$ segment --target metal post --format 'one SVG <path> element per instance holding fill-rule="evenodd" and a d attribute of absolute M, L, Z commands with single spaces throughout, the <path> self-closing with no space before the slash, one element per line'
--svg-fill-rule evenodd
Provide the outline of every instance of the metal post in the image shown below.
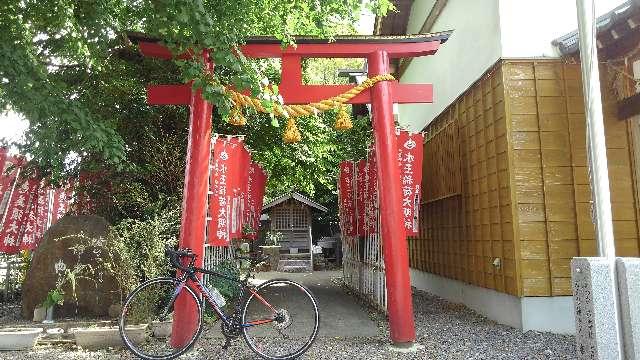
<path fill-rule="evenodd" d="M 605 258 L 610 263 L 609 269 L 613 290 L 612 299 L 615 326 L 617 334 L 618 353 L 623 354 L 622 349 L 619 304 L 617 296 L 617 285 L 615 269 L 615 248 L 611 207 L 607 159 L 607 152 L 603 119 L 599 69 L 596 41 L 596 27 L 595 0 L 576 0 L 579 35 L 580 52 L 586 122 L 586 136 L 588 165 L 593 205 L 592 219 L 595 225 L 598 256 Z"/>
<path fill-rule="evenodd" d="M 313 273 L 314 269 L 314 252 L 313 254 L 314 249 L 312 235 L 312 225 L 310 224 L 308 227 L 309 236 L 310 254 L 310 263 L 311 261 L 310 269 Z M 309 218 L 311 223 L 311 216 Z"/>
<path fill-rule="evenodd" d="M 397 142 L 395 132 L 391 87 L 389 81 L 375 83 L 371 91 L 372 97 L 372 118 L 374 133 L 376 156 L 378 167 L 381 226 L 380 233 L 382 237 L 388 296 L 388 310 L 391 341 L 396 344 L 411 343 L 415 341 L 415 329 L 409 272 L 408 251 L 406 239 L 406 234 L 402 221 L 400 174 L 397 161 Z M 389 57 L 385 51 L 375 51 L 368 56 L 369 76 L 389 73 Z"/>
<path fill-rule="evenodd" d="M 611 259 L 615 259 L 615 250 L 611 209 L 605 138 L 599 76 L 598 60 L 595 34 L 596 30 L 594 0 L 577 0 L 581 63 L 586 121 L 587 137 L 587 145 L 590 179 L 594 204 L 596 235 L 599 256 Z"/>
<path fill-rule="evenodd" d="M 6 265 L 5 285 L 4 294 L 4 301 L 7 302 L 9 298 L 10 288 L 11 267 L 12 263 L 10 258 L 8 258 Z"/>
<path fill-rule="evenodd" d="M 196 266 L 201 267 L 203 263 L 206 222 L 207 201 L 211 137 L 211 127 L 212 105 L 203 99 L 201 90 L 193 92 L 191 97 L 189 127 L 185 175 L 179 243 L 179 247 L 192 249 L 197 256 Z M 198 315 L 194 304 L 188 301 L 187 294 L 183 294 L 176 299 L 171 343 L 176 346 L 182 346 L 188 342 L 196 330 L 198 325 L 196 320 Z M 204 52 L 204 61 L 208 71 L 213 71 L 213 63 L 209 60 L 208 53 Z"/>

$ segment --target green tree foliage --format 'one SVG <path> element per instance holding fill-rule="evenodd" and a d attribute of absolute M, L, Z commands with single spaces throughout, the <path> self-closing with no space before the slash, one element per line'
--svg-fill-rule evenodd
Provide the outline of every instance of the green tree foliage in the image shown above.
<path fill-rule="evenodd" d="M 137 101 L 143 94 L 143 87 L 138 88 L 138 99 L 125 99 L 119 90 L 141 78 L 118 76 L 118 59 L 122 49 L 130 46 L 125 35 L 127 31 L 141 31 L 160 37 L 177 53 L 189 48 L 197 52 L 203 48 L 214 49 L 213 56 L 218 68 L 216 75 L 221 83 L 257 90 L 260 78 L 259 69 L 254 63 L 233 55 L 233 49 L 244 41 L 247 35 L 274 35 L 286 43 L 292 41 L 293 34 L 312 34 L 329 36 L 355 22 L 365 5 L 381 13 L 391 8 L 388 0 L 377 0 L 363 5 L 360 0 L 144 0 L 140 1 L 114 0 L 99 1 L 33 0 L 7 0 L 0 3 L 0 102 L 23 114 L 31 122 L 23 152 L 29 153 L 43 175 L 60 176 L 65 170 L 65 161 L 75 157 L 99 159 L 122 169 L 129 153 L 125 140 L 118 131 L 118 120 L 113 113 L 128 109 L 126 100 Z M 177 62 L 184 80 L 198 80 L 202 75 L 197 56 L 194 61 Z M 205 85 L 204 94 L 224 112 L 230 106 L 215 85 Z M 153 72 L 159 79 L 166 75 L 155 68 Z M 113 96 L 121 103 L 113 109 Z"/>
<path fill-rule="evenodd" d="M 266 76 L 277 83 L 277 70 L 267 61 L 248 60 L 232 51 L 250 35 L 274 35 L 285 44 L 292 43 L 294 34 L 326 36 L 349 32 L 365 7 L 382 15 L 393 7 L 389 0 L 247 0 L 107 0 L 103 1 L 25 0 L 0 1 L 0 106 L 22 113 L 30 124 L 24 143 L 18 144 L 40 176 L 51 178 L 55 182 L 82 168 L 100 172 L 107 197 L 100 209 L 111 220 L 148 217 L 169 198 L 177 202 L 181 195 L 186 143 L 188 113 L 186 107 L 146 106 L 145 86 L 150 83 L 176 83 L 193 80 L 195 85 L 202 87 L 205 97 L 216 105 L 215 133 L 246 133 L 255 159 L 264 165 L 271 175 L 269 194 L 296 188 L 311 195 L 318 194 L 320 201 L 328 200 L 335 191 L 335 176 L 339 158 L 352 157 L 362 150 L 369 136 L 368 119 L 355 119 L 353 131 L 339 134 L 332 129 L 333 117 L 329 114 L 301 120 L 299 124 L 304 137 L 300 144 L 288 145 L 281 142 L 282 127 L 273 126 L 269 115 L 253 115 L 247 128 L 232 128 L 221 120 L 231 104 L 221 93 L 220 86 L 228 84 L 258 92 L 260 80 Z M 176 54 L 190 48 L 197 54 L 204 48 L 212 49 L 217 86 L 203 81 L 202 65 L 197 57 L 188 61 L 160 61 L 141 57 L 125 35 L 130 31 L 140 31 L 161 38 Z"/>

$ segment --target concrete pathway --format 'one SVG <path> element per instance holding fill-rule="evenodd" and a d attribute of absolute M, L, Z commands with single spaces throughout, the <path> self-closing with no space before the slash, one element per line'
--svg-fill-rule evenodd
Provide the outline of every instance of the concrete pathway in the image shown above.
<path fill-rule="evenodd" d="M 342 276 L 342 271 L 317 271 L 312 273 L 297 273 L 265 272 L 256 274 L 256 281 L 264 281 L 275 278 L 287 278 L 304 285 L 313 293 L 317 300 L 320 314 L 320 324 L 319 337 L 345 338 L 356 337 L 370 337 L 379 335 L 377 324 L 368 313 L 365 307 L 358 303 L 355 297 L 347 293 L 339 283 Z"/>
<path fill-rule="evenodd" d="M 375 337 L 381 335 L 377 321 L 381 316 L 376 313 L 369 314 L 367 307 L 359 303 L 354 295 L 347 293 L 341 283 L 342 271 L 318 271 L 311 273 L 299 273 L 265 272 L 257 273 L 252 282 L 255 286 L 272 279 L 288 279 L 299 283 L 305 286 L 312 292 L 318 304 L 320 317 L 319 338 L 347 339 L 352 338 Z M 208 339 L 223 339 L 224 337 L 220 329 L 220 323 L 216 323 L 206 327 L 201 338 Z M 298 317 L 298 321 L 305 323 L 312 320 L 303 315 L 302 318 Z M 306 309 L 304 303 L 298 309 Z"/>

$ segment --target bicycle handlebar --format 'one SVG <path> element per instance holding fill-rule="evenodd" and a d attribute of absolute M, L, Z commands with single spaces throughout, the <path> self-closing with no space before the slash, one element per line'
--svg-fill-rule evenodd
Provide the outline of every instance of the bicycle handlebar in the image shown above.
<path fill-rule="evenodd" d="M 182 271 L 187 271 L 189 267 L 193 267 L 197 255 L 193 253 L 191 249 L 187 248 L 182 249 L 174 250 L 169 247 L 166 247 L 165 252 L 171 263 L 173 267 L 178 269 Z M 234 259 L 241 260 L 246 260 L 250 261 L 252 265 L 256 265 L 269 259 L 269 256 L 261 255 L 257 253 L 252 253 L 251 256 L 242 256 L 236 255 Z M 185 257 L 190 259 L 189 266 L 184 266 L 180 260 Z"/>
<path fill-rule="evenodd" d="M 165 253 L 174 267 L 183 271 L 187 271 L 188 267 L 192 267 L 194 265 L 197 255 L 193 253 L 191 249 L 186 248 L 184 249 L 173 250 L 168 247 L 165 249 Z M 189 266 L 187 267 L 183 266 L 180 260 L 184 257 L 190 258 Z"/>

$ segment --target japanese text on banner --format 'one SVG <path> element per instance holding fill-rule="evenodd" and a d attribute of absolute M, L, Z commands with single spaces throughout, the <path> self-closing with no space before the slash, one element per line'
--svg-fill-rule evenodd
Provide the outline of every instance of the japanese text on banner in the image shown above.
<path fill-rule="evenodd" d="M 354 194 L 355 166 L 354 162 L 350 161 L 342 161 L 340 165 L 338 188 L 339 204 L 339 209 L 341 228 L 345 235 L 350 236 L 354 236 L 356 233 L 356 225 L 355 202 Z"/>
<path fill-rule="evenodd" d="M 424 136 L 420 133 L 414 134 L 404 131 L 397 131 L 398 145 L 398 161 L 400 173 L 400 177 L 402 200 L 403 221 L 407 236 L 418 236 L 419 224 L 418 214 L 420 205 L 421 185 L 422 177 L 423 145 Z"/>

